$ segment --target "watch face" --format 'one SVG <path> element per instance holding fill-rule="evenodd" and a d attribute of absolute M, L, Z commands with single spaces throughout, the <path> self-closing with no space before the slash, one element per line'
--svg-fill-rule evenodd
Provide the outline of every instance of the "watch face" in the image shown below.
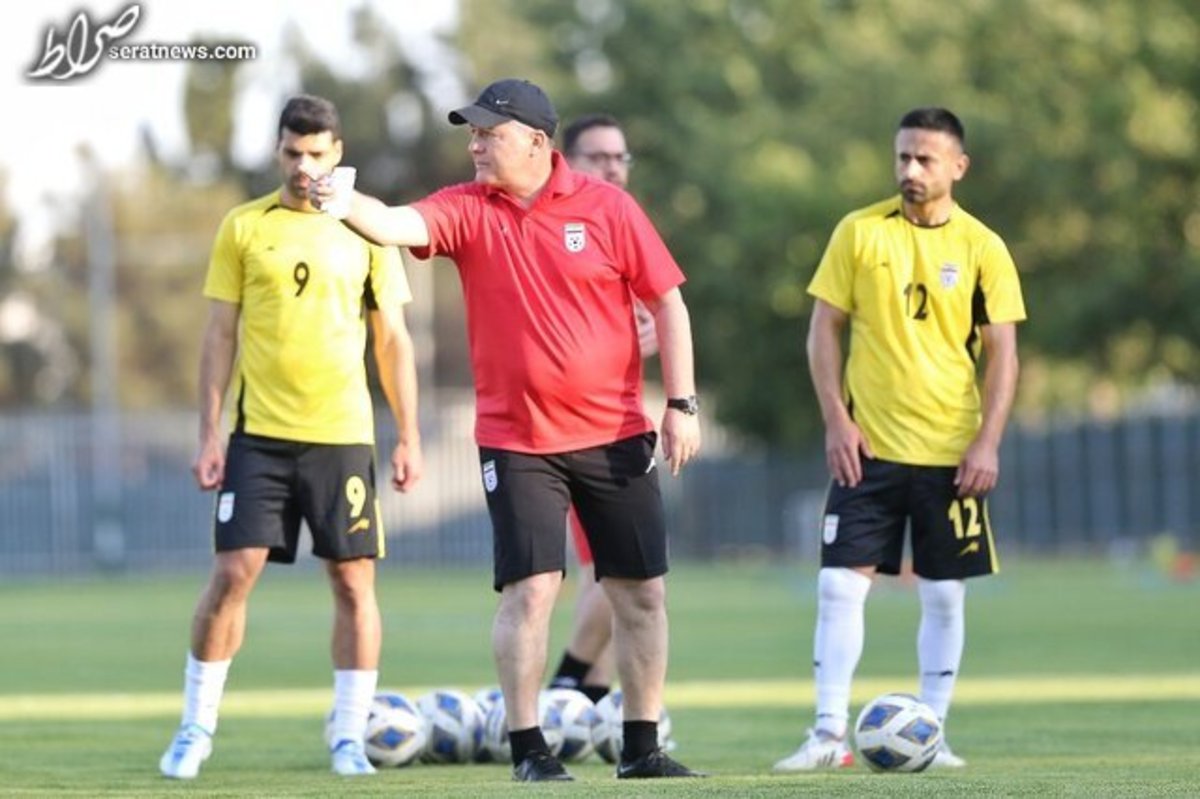
<path fill-rule="evenodd" d="M 698 413 L 699 406 L 697 397 L 693 395 L 685 398 L 672 398 L 668 400 L 668 407 L 678 410 L 689 415 L 694 415 Z"/>

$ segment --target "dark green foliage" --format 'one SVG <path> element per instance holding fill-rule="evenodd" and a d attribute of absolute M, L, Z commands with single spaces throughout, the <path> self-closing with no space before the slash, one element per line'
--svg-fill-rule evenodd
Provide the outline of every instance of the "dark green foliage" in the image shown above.
<path fill-rule="evenodd" d="M 685 292 L 693 317 L 701 380 L 727 423 L 763 439 L 798 446 L 820 430 L 802 349 L 810 305 L 803 292 L 835 222 L 846 212 L 894 192 L 890 152 L 896 123 L 905 111 L 919 105 L 946 105 L 964 118 L 973 165 L 958 198 L 1007 240 L 1022 272 L 1031 319 L 1020 333 L 1029 376 L 1021 397 L 1025 406 L 1086 405 L 1089 377 L 1129 392 L 1169 380 L 1193 381 L 1200 376 L 1200 316 L 1191 310 L 1200 302 L 1199 121 L 1195 97 L 1200 94 L 1200 6 L 1187 2 L 981 0 L 967 4 L 932 4 L 901 0 L 861 3 L 820 0 L 717 0 L 685 4 L 614 0 L 601 4 L 513 0 L 467 3 L 466 26 L 483 28 L 510 14 L 529 26 L 519 45 L 508 44 L 509 69 L 551 76 L 563 116 L 601 109 L 624 119 L 639 159 L 631 180 L 690 277 Z"/>

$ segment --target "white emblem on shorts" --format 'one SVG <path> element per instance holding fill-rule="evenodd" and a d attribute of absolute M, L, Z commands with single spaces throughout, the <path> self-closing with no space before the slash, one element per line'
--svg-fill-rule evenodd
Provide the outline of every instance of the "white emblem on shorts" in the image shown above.
<path fill-rule="evenodd" d="M 835 514 L 829 514 L 824 517 L 822 539 L 824 543 L 828 545 L 832 544 L 836 541 L 839 522 L 839 516 Z"/>
<path fill-rule="evenodd" d="M 498 487 L 498 478 L 494 459 L 483 463 L 482 470 L 485 490 L 489 493 L 493 492 Z"/>
<path fill-rule="evenodd" d="M 644 473 L 647 474 L 651 472 L 656 466 L 656 459 L 652 456 L 646 469 Z"/>
<path fill-rule="evenodd" d="M 569 252 L 576 253 L 583 251 L 586 245 L 586 238 L 585 225 L 581 223 L 569 223 L 564 225 L 564 243 L 566 248 Z"/>
<path fill-rule="evenodd" d="M 219 495 L 217 511 L 217 520 L 221 523 L 226 523 L 230 521 L 233 516 L 235 496 L 233 492 L 224 492 Z"/>

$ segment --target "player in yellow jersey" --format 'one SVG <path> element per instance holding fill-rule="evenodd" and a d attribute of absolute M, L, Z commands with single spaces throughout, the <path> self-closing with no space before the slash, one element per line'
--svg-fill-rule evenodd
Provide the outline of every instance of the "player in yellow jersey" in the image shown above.
<path fill-rule="evenodd" d="M 963 650 L 965 578 L 994 573 L 998 568 L 986 500 L 999 475 L 998 449 L 1015 394 L 1018 371 L 1016 324 L 1026 317 L 1016 268 L 1001 238 L 955 203 L 951 191 L 969 167 L 961 121 L 942 108 L 920 108 L 902 117 L 895 139 L 895 169 L 900 195 L 847 215 L 837 227 L 808 290 L 815 300 L 807 343 L 811 374 L 826 428 L 826 456 L 833 479 L 824 516 L 814 652 L 816 722 L 803 746 L 774 766 L 780 772 L 851 766 L 854 758 L 846 742 L 851 683 L 864 644 L 864 604 L 875 573 L 898 574 L 908 525 L 922 612 L 918 635 L 920 698 L 945 721 Z M 966 763 L 943 745 L 932 765 L 961 767 Z M 984 359 L 982 397 L 975 376 L 980 354 Z M 840 337 L 849 325 L 849 358 L 844 360 Z"/>
<path fill-rule="evenodd" d="M 283 181 L 279 190 L 233 209 L 224 219 L 214 245 L 203 292 L 211 301 L 200 364 L 200 438 L 193 470 L 200 489 L 217 491 L 214 531 L 215 564 L 192 621 L 181 725 L 159 764 L 168 778 L 193 779 L 211 751 L 226 674 L 244 636 L 247 599 L 267 561 L 294 562 L 302 519 L 312 531 L 312 552 L 324 560 L 335 602 L 332 654 L 335 690 L 331 743 L 333 771 L 346 776 L 374 772 L 363 751 L 363 736 L 377 678 L 381 626 L 375 591 L 375 558 L 383 556 L 383 533 L 375 486 L 373 409 L 364 364 L 368 321 L 374 336 L 374 357 L 399 436 L 391 457 L 393 488 L 406 492 L 419 480 L 423 467 L 417 420 L 417 386 L 412 344 L 402 310 L 411 297 L 398 250 L 372 245 L 308 202 L 308 176 L 328 174 L 343 156 L 340 124 L 335 106 L 320 97 L 300 96 L 290 99 L 280 117 L 276 155 Z M 232 433 L 226 450 L 219 418 L 228 395 Z"/>

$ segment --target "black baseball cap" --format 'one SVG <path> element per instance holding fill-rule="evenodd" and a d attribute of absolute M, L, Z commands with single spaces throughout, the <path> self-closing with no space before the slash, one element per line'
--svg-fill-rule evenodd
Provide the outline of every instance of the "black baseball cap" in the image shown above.
<path fill-rule="evenodd" d="M 454 125 L 470 124 L 479 127 L 490 128 L 514 119 L 544 132 L 553 138 L 558 122 L 558 117 L 550 100 L 541 88 L 527 80 L 510 78 L 496 81 L 486 87 L 473 104 L 450 112 L 448 116 L 450 123 Z"/>

